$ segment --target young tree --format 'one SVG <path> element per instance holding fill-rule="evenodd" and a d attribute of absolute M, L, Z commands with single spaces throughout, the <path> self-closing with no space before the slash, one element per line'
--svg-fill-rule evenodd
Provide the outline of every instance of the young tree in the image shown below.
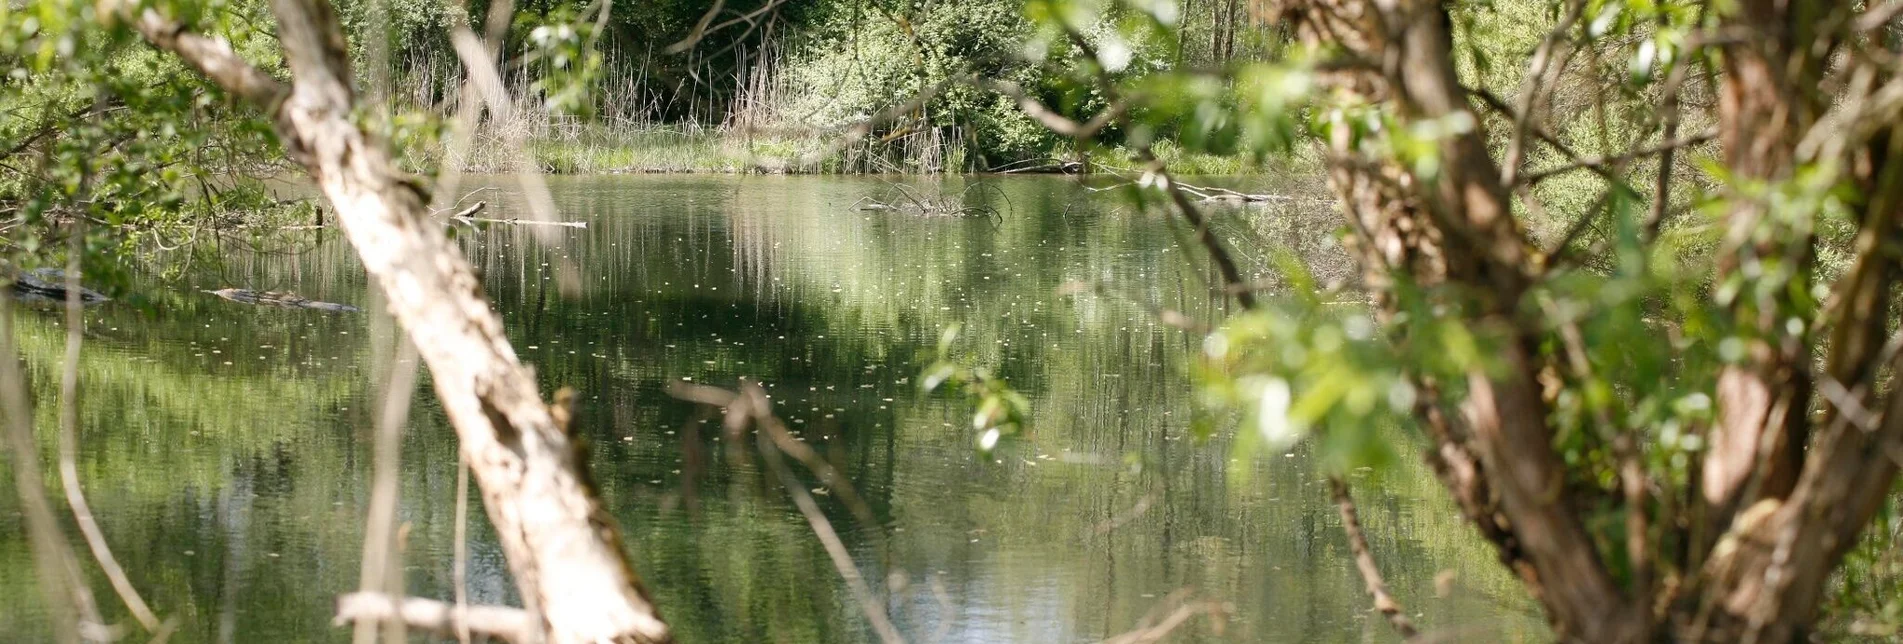
<path fill-rule="evenodd" d="M 568 426 L 570 411 L 562 401 L 544 403 L 529 369 L 519 362 L 470 267 L 429 214 L 424 189 L 397 168 L 385 146 L 357 125 L 360 107 L 345 40 L 333 8 L 324 0 L 271 0 L 270 5 L 290 82 L 282 81 L 239 56 L 224 39 L 202 35 L 159 5 L 110 4 L 107 18 L 128 25 L 153 46 L 172 53 L 234 97 L 266 113 L 288 157 L 304 169 L 334 209 L 340 225 L 431 372 L 435 389 L 458 436 L 534 626 L 554 642 L 666 642 L 671 635 L 630 565 L 614 524 L 589 482 L 584 455 Z M 383 612 L 442 626 L 441 615 L 412 600 Z"/>
<path fill-rule="evenodd" d="M 1504 100 L 1478 85 L 1490 34 L 1455 35 L 1464 18 L 1490 8 L 1423 0 L 1292 0 L 1258 7 L 1287 27 L 1302 49 L 1283 62 L 1125 78 L 1116 73 L 1133 44 L 1171 38 L 1172 4 L 1129 1 L 1110 8 L 1060 1 L 1031 3 L 1055 58 L 1077 65 L 1076 81 L 1112 102 L 1107 114 L 1150 163 L 1147 182 L 1200 229 L 1208 228 L 1143 142 L 1164 132 L 1212 152 L 1283 150 L 1302 133 L 1317 142 L 1372 318 L 1327 305 L 1297 267 L 1284 271 L 1294 290 L 1234 319 L 1208 342 L 1212 395 L 1255 419 L 1263 441 L 1293 441 L 1311 432 L 1333 463 L 1357 463 L 1383 416 L 1403 417 L 1430 442 L 1426 455 L 1461 510 L 1542 605 L 1562 640 L 1606 642 L 1660 639 L 1787 642 L 1804 638 L 1817 618 L 1831 575 L 1891 493 L 1903 447 L 1903 389 L 1892 382 L 1903 337 L 1892 336 L 1903 216 L 1896 122 L 1903 104 L 1894 18 L 1902 4 L 1749 0 L 1727 3 L 1564 0 L 1545 6 L 1551 28 L 1528 57 L 1524 83 Z M 1702 172 L 1687 171 L 1672 155 L 1713 135 L 1679 136 L 1681 101 L 1707 78 L 1716 89 L 1716 107 L 1696 115 L 1714 123 L 1718 162 Z M 1570 212 L 1545 207 L 1539 182 L 1574 171 L 1598 177 L 1593 205 Z M 1062 133 L 1103 118 L 1063 116 L 1024 96 L 1025 109 Z M 1589 118 L 1548 109 L 1562 92 L 1588 93 Z M 1594 158 L 1578 154 L 1580 130 L 1597 134 Z M 1362 567 L 1386 613 L 1392 607 L 1370 565 Z M 1631 178 L 1640 167 L 1657 173 L 1648 190 Z M 1688 202 L 1708 217 L 1673 215 Z M 1542 244 L 1530 227 L 1555 229 Z"/>

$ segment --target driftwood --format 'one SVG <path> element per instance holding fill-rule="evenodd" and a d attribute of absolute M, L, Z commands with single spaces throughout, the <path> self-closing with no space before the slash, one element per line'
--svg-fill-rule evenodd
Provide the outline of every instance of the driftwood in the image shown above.
<path fill-rule="evenodd" d="M 1295 201 L 1294 196 L 1260 193 L 1247 193 L 1219 187 L 1201 186 L 1175 181 L 1172 185 L 1177 190 L 1194 197 L 1202 203 L 1217 204 L 1261 204 L 1265 203 Z M 1138 180 L 1128 180 L 1109 186 L 1084 188 L 1090 192 L 1103 192 L 1140 184 Z"/>
<path fill-rule="evenodd" d="M 486 202 L 479 201 L 471 206 L 450 216 L 450 220 L 470 225 L 477 223 L 494 224 L 556 226 L 575 228 L 587 228 L 587 221 L 550 221 L 514 218 L 506 219 L 480 218 L 472 216 L 486 208 Z"/>
<path fill-rule="evenodd" d="M 24 301 L 65 301 L 68 294 L 68 282 L 64 271 L 52 268 L 41 268 L 13 276 L 11 287 L 14 296 Z M 78 293 L 83 304 L 91 304 L 105 301 L 109 299 L 102 294 L 80 286 Z"/>
<path fill-rule="evenodd" d="M 359 308 L 348 305 L 311 300 L 295 294 L 285 292 L 255 291 L 245 289 L 227 288 L 216 290 L 209 290 L 205 292 L 231 301 L 257 305 L 312 309 L 336 312 L 360 312 Z"/>
<path fill-rule="evenodd" d="M 889 183 L 887 193 L 880 197 L 865 197 L 854 203 L 855 210 L 892 212 L 921 217 L 967 218 L 985 218 L 996 224 L 1002 224 L 1004 212 L 995 207 L 982 203 L 974 203 L 976 195 L 988 193 L 1009 205 L 1009 198 L 993 183 L 975 182 L 958 191 L 931 193 L 899 183 Z"/>

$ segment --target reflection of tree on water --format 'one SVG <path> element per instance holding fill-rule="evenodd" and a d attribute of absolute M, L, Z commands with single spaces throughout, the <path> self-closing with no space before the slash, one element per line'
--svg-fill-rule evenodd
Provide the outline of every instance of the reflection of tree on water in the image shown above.
<path fill-rule="evenodd" d="M 884 598 L 901 631 L 929 633 L 948 623 L 949 639 L 1076 640 L 1122 631 L 1180 587 L 1242 606 L 1226 637 L 1257 640 L 1337 637 L 1360 628 L 1364 604 L 1328 507 L 1296 457 L 1235 467 L 1225 445 L 1189 446 L 1190 388 L 1179 367 L 1193 340 L 1149 315 L 1151 305 L 1215 319 L 1195 254 L 1178 248 L 1165 224 L 1100 200 L 1072 206 L 1080 191 L 1062 180 L 1009 181 L 1016 214 L 1002 224 L 855 213 L 846 206 L 879 182 L 835 179 L 646 178 L 556 180 L 565 216 L 590 220 L 560 248 L 543 247 L 516 226 L 462 231 L 458 238 L 546 389 L 570 385 L 582 392 L 579 426 L 588 434 L 603 495 L 637 547 L 633 554 L 683 641 L 856 641 L 870 634 L 804 521 L 763 478 L 758 463 L 732 458 L 718 425 L 662 392 L 672 378 L 727 386 L 743 375 L 763 382 L 788 425 L 853 481 L 877 521 L 864 526 L 832 498 L 815 497 L 871 581 L 901 572 L 907 584 Z M 153 286 L 162 305 L 149 315 L 126 307 L 99 309 L 82 366 L 89 397 L 82 465 L 106 527 L 138 581 L 177 613 L 208 616 L 187 624 L 185 639 L 214 639 L 230 613 L 235 641 L 324 631 L 332 594 L 355 586 L 376 347 L 364 319 L 238 307 Z M 1464 583 L 1497 593 L 1496 576 L 1448 513 L 1423 504 L 1425 472 L 1403 467 L 1388 474 L 1397 495 L 1363 501 L 1398 595 L 1437 622 L 1475 622 L 1500 610 L 1468 593 L 1443 602 L 1423 600 L 1437 571 L 1457 567 Z M 410 524 L 408 587 L 417 595 L 447 597 L 455 450 L 434 401 L 420 396 L 405 443 L 400 518 Z M 950 323 L 964 324 L 959 355 L 990 366 L 1033 400 L 1031 431 L 985 458 L 974 452 L 969 407 L 917 393 L 918 358 Z M 229 254 L 206 281 L 262 285 L 338 302 L 366 303 L 360 271 L 338 243 L 295 255 Z M 471 559 L 472 600 L 507 603 L 512 592 L 493 538 L 476 512 Z M 35 374 L 58 364 L 58 328 L 27 320 L 20 336 Z M 563 255 L 583 270 L 577 297 L 548 286 Z M 1057 296 L 1059 287 L 1078 281 L 1101 285 L 1102 295 Z M 0 539 L 0 561 L 20 562 L 23 543 Z M 24 598 L 23 575 L 4 574 L 0 590 Z M 953 607 L 945 618 L 932 581 L 940 580 Z M 506 193 L 494 201 L 501 217 L 514 207 Z"/>

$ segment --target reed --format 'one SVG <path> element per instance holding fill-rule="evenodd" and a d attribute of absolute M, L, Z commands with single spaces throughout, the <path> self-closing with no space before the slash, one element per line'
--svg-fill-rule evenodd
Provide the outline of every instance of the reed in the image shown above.
<path fill-rule="evenodd" d="M 458 170 L 475 173 L 513 172 L 518 158 L 505 142 L 518 140 L 542 171 L 555 174 L 677 173 L 896 174 L 931 174 L 983 170 L 972 165 L 966 128 L 897 122 L 844 145 L 845 128 L 814 127 L 788 109 L 800 89 L 778 72 L 783 53 L 776 44 L 757 52 L 751 52 L 730 81 L 737 89 L 723 106 L 707 100 L 710 93 L 691 89 L 669 93 L 651 86 L 645 75 L 646 65 L 610 56 L 602 67 L 611 71 L 596 82 L 591 117 L 552 113 L 533 98 L 529 76 L 518 71 L 504 77 L 517 104 L 508 119 L 487 114 L 476 124 L 471 149 Z M 392 73 L 398 92 L 391 100 L 447 120 L 460 106 L 461 71 L 454 60 L 418 57 L 403 61 Z M 444 161 L 441 149 L 422 149 L 412 153 L 422 164 L 435 165 Z M 684 111 L 689 118 L 669 121 L 660 115 Z"/>

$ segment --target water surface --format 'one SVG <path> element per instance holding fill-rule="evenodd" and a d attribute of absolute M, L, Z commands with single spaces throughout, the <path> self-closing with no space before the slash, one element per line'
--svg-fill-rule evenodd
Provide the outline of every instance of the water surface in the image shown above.
<path fill-rule="evenodd" d="M 625 530 L 635 563 L 683 642 L 856 642 L 873 636 L 810 527 L 743 445 L 730 445 L 696 408 L 664 395 L 670 379 L 729 386 L 746 377 L 764 383 L 788 425 L 849 475 L 877 522 L 861 522 L 815 480 L 816 496 L 901 630 L 917 641 L 1086 642 L 1125 632 L 1189 599 L 1223 606 L 1223 625 L 1198 616 L 1171 635 L 1179 641 L 1392 641 L 1368 606 L 1331 504 L 1305 453 L 1236 455 L 1225 434 L 1201 443 L 1189 435 L 1194 387 L 1185 374 L 1198 338 L 1157 322 L 1157 308 L 1212 322 L 1225 313 L 1208 295 L 1206 262 L 1169 220 L 1061 178 L 999 178 L 1001 221 L 915 217 L 854 207 L 890 189 L 879 179 L 690 176 L 551 179 L 563 217 L 588 222 L 586 229 L 497 226 L 457 231 L 524 360 L 534 365 L 545 389 L 574 386 L 602 494 Z M 348 633 L 329 625 L 332 597 L 356 587 L 370 467 L 369 432 L 395 337 L 347 246 L 335 232 L 214 241 L 174 253 L 119 300 L 88 310 L 80 474 L 118 556 L 157 610 L 182 622 L 176 642 L 341 641 Z M 1397 596 L 1425 626 L 1462 637 L 1539 639 L 1539 620 L 1418 465 L 1406 458 L 1394 471 L 1357 475 L 1365 523 Z M 424 382 L 404 441 L 401 519 L 407 523 L 406 584 L 414 595 L 450 598 L 456 464 L 454 440 Z M 1033 401 L 1030 431 L 986 455 L 976 450 L 967 400 L 918 390 L 917 377 L 944 327 L 962 323 L 959 359 L 993 368 Z M 1293 248 L 1327 278 L 1347 270 L 1330 243 L 1331 219 L 1293 207 L 1215 213 L 1249 265 L 1262 265 L 1269 244 Z M 0 641 L 40 641 L 48 634 L 15 496 L 0 496 Z M 19 341 L 33 379 L 43 458 L 51 462 L 62 332 L 56 311 L 22 310 Z M 478 602 L 515 602 L 504 564 L 478 508 L 470 525 L 470 595 Z M 278 290 L 366 308 L 357 315 L 254 307 L 199 292 L 224 287 Z M 494 218 L 526 216 L 511 182 L 480 193 Z M 1399 453 L 1419 451 L 1397 431 Z M 1249 179 L 1256 189 L 1300 189 Z"/>

